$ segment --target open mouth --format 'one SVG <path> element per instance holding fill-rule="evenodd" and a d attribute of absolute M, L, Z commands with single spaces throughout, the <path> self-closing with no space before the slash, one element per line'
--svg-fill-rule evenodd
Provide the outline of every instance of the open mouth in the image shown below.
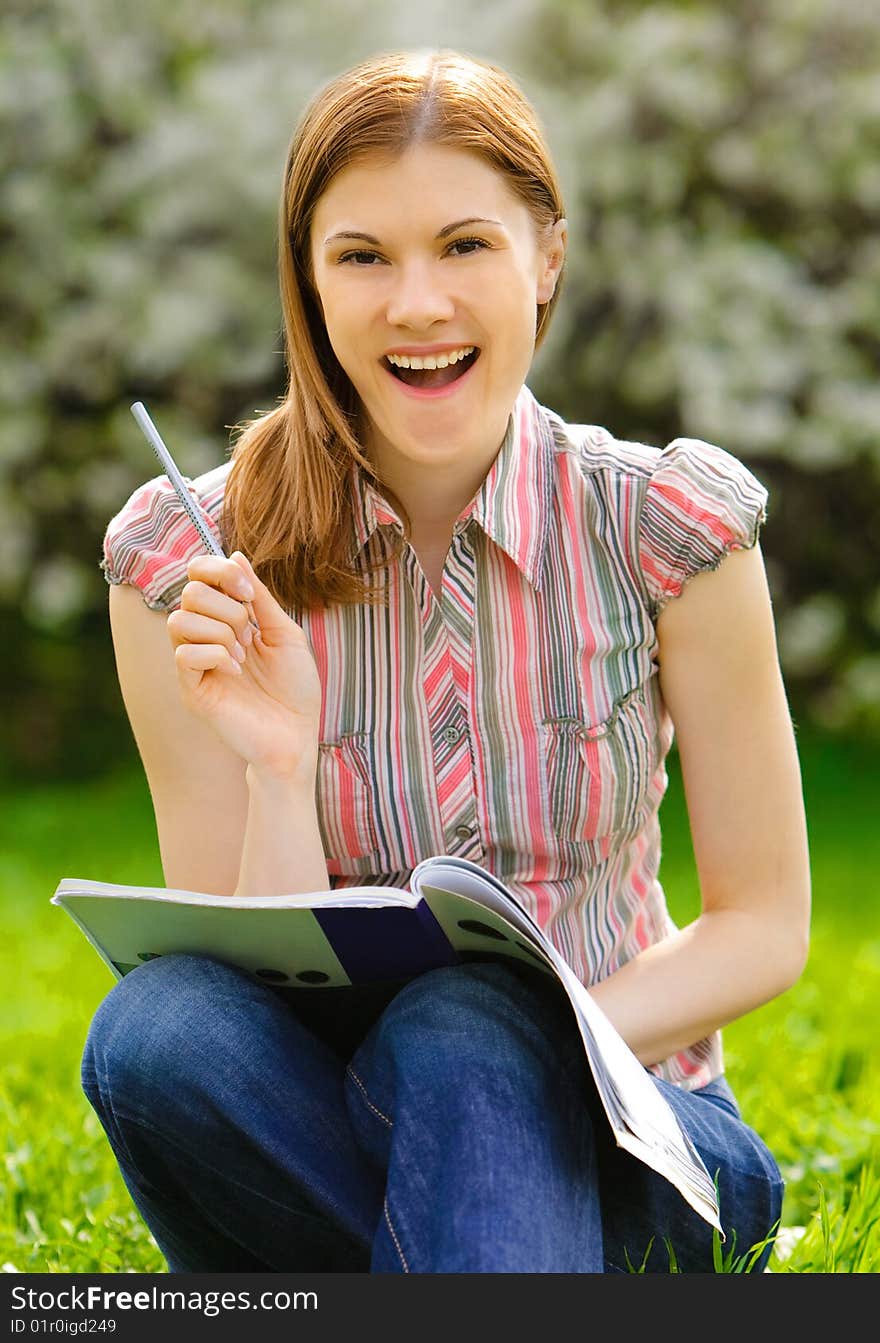
<path fill-rule="evenodd" d="M 438 389 L 449 385 L 459 380 L 475 363 L 481 351 L 475 347 L 471 352 L 453 363 L 441 368 L 408 368 L 392 363 L 387 356 L 383 357 L 382 362 L 386 369 L 400 381 L 411 387 L 421 389 Z"/>

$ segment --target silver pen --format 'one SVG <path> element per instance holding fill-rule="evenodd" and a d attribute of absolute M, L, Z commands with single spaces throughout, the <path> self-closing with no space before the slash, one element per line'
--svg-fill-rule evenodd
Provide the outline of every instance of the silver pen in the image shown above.
<path fill-rule="evenodd" d="M 214 555 L 226 558 L 225 552 L 206 523 L 205 517 L 188 489 L 183 477 L 142 402 L 135 402 L 130 408 L 142 431 L 154 450 L 182 505 L 208 551 Z M 246 606 L 250 616 L 250 622 L 255 630 L 259 633 L 259 626 L 254 615 L 252 605 L 248 602 Z"/>

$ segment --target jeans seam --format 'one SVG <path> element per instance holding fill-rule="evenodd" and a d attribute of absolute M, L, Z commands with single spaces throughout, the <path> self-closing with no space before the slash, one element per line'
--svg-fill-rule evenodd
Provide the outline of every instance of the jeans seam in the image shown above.
<path fill-rule="evenodd" d="M 379 1109 L 374 1105 L 369 1096 L 364 1083 L 350 1064 L 347 1066 L 346 1071 L 361 1093 L 364 1102 L 375 1115 L 390 1128 L 393 1128 L 393 1121 Z"/>
<path fill-rule="evenodd" d="M 108 1109 L 111 1116 L 115 1133 L 120 1145 L 128 1159 L 130 1166 L 133 1170 L 137 1168 L 120 1122 L 122 1116 L 114 1102 L 113 1091 L 110 1082 L 109 1071 L 105 1071 L 103 1077 L 103 1091 L 97 1065 L 92 1070 L 96 1085 L 97 1099 L 101 1110 Z M 81 1070 L 81 1085 L 94 1110 L 95 1104 L 85 1084 L 84 1070 Z M 106 1093 L 106 1103 L 104 1098 Z"/>
<path fill-rule="evenodd" d="M 403 1251 L 392 1223 L 386 1194 L 383 1205 L 385 1220 L 396 1249 L 403 1268 L 404 1272 L 408 1273 L 411 1271 Z"/>

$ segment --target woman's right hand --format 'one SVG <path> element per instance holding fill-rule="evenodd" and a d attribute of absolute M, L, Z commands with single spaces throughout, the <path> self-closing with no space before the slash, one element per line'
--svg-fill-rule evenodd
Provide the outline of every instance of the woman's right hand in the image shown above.
<path fill-rule="evenodd" d="M 256 574 L 241 551 L 228 558 L 206 554 L 193 557 L 186 568 L 190 580 L 183 589 L 180 608 L 168 615 L 167 626 L 174 652 L 181 697 L 191 712 L 208 721 L 224 743 L 257 769 L 277 777 L 314 781 L 318 754 L 318 734 L 322 693 L 316 665 L 304 631 L 288 616 Z M 260 632 L 253 631 L 245 601 L 250 601 Z M 243 663 L 235 657 L 236 642 L 245 652 Z M 242 584 L 250 583 L 254 598 L 245 597 Z"/>

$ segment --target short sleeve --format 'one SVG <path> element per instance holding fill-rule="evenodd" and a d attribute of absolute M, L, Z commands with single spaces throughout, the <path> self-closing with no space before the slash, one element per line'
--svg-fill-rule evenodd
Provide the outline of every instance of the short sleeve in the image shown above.
<path fill-rule="evenodd" d="M 192 556 L 205 552 L 205 544 L 184 509 L 170 480 L 164 475 L 150 480 L 137 488 L 106 528 L 100 565 L 108 585 L 129 584 L 139 589 L 148 608 L 170 612 L 179 606 L 182 591 L 188 580 L 187 565 Z M 188 487 L 215 538 L 220 542 L 219 522 L 226 478 L 230 462 L 192 481 L 185 478 Z"/>
<path fill-rule="evenodd" d="M 718 446 L 697 439 L 678 438 L 660 453 L 646 485 L 639 523 L 640 562 L 654 617 L 668 601 L 678 596 L 690 578 L 699 572 L 715 569 L 730 550 L 751 548 L 757 543 L 760 526 L 765 521 L 768 490 L 748 468 L 734 456 Z"/>

